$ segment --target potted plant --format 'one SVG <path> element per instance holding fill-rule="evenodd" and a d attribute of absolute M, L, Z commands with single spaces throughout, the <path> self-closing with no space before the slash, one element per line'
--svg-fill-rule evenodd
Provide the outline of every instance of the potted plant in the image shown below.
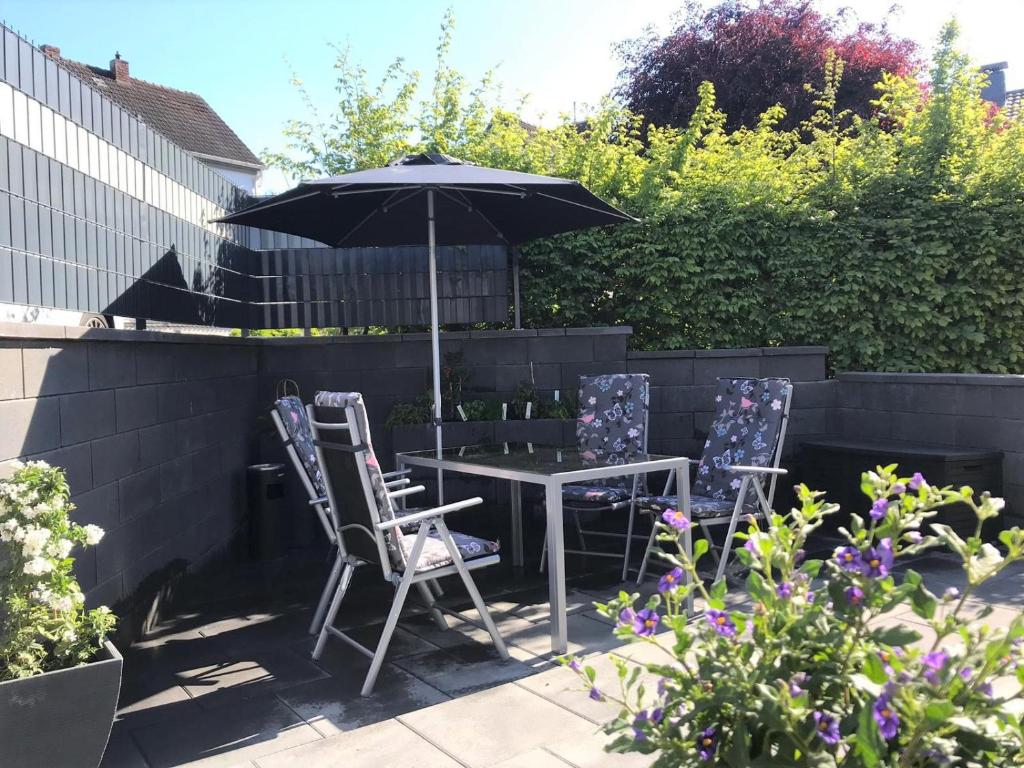
<path fill-rule="evenodd" d="M 592 698 L 618 701 L 622 712 L 606 729 L 617 736 L 610 749 L 651 754 L 655 766 L 793 766 L 811 768 L 915 768 L 1019 765 L 1022 753 L 1021 686 L 1024 682 L 1024 614 L 996 626 L 984 625 L 985 609 L 971 621 L 964 614 L 978 608 L 967 601 L 985 581 L 1024 556 L 1024 534 L 1018 527 L 999 533 L 1003 551 L 979 537 L 983 522 L 998 515 L 1004 502 L 985 493 L 976 502 L 972 489 L 934 488 L 920 475 L 897 477 L 895 465 L 864 474 L 861 487 L 870 499 L 867 515 L 853 515 L 843 543 L 827 560 L 807 559 L 804 547 L 808 536 L 839 508 L 805 486 L 797 487 L 799 506 L 786 515 L 773 515 L 766 530 L 752 522 L 737 553 L 749 572 L 745 585 L 753 608 L 729 611 L 724 580 L 706 589 L 695 568 L 708 543 L 699 539 L 690 559 L 677 542 L 690 523 L 674 510 L 665 511 L 659 538 L 669 548 L 660 553 L 671 569 L 661 579 L 658 592 L 642 607 L 635 606 L 638 596 L 624 594 L 598 609 L 617 621 L 616 635 L 624 640 L 658 645 L 665 659 L 655 663 L 617 662 L 620 680 L 610 687 L 576 659 L 563 659 L 582 676 Z M 944 545 L 961 560 L 967 586 L 934 595 L 915 571 L 894 572 L 899 560 Z M 963 501 L 976 513 L 976 534 L 964 540 L 947 525 L 925 524 L 939 507 Z M 932 629 L 927 638 L 905 623 L 882 620 L 901 609 L 909 610 Z M 683 606 L 694 591 L 705 599 L 704 615 L 689 622 Z M 672 634 L 656 640 L 656 630 L 667 627 Z"/>
<path fill-rule="evenodd" d="M 38 768 L 45 766 L 94 768 L 99 764 L 109 738 L 120 687 L 122 657 L 106 637 L 116 622 L 107 606 L 86 610 L 84 597 L 72 571 L 74 546 L 94 546 L 104 534 L 96 525 L 80 526 L 70 520 L 69 490 L 63 471 L 41 462 L 18 463 L 12 477 L 0 483 L 0 763 L 6 768 Z"/>

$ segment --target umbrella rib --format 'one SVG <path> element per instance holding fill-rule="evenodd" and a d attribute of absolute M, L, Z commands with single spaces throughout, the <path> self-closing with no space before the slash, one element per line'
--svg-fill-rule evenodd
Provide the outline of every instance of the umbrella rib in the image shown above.
<path fill-rule="evenodd" d="M 511 191 L 501 190 L 472 186 L 472 187 L 452 185 L 438 185 L 438 190 L 466 191 L 476 193 L 494 194 L 518 197 L 525 197 L 528 193 L 525 189 L 514 187 L 517 191 Z"/>
<path fill-rule="evenodd" d="M 613 208 L 612 211 L 604 210 L 588 205 L 556 196 L 541 192 L 536 192 L 538 196 L 546 198 L 570 205 L 589 210 L 606 215 L 615 215 L 625 220 L 629 220 L 638 221 L 633 217 L 619 211 Z"/>
<path fill-rule="evenodd" d="M 284 200 L 269 201 L 255 205 L 245 209 L 227 215 L 213 221 L 220 222 L 226 219 L 245 214 L 259 212 L 281 205 L 289 204 L 295 201 L 322 194 L 320 190 L 316 190 L 303 194 L 288 198 Z"/>
<path fill-rule="evenodd" d="M 406 186 L 399 186 L 383 189 L 371 190 L 374 191 L 385 191 L 390 188 L 395 191 L 380 205 L 372 210 L 357 224 L 349 230 L 345 237 L 338 241 L 334 247 L 342 247 L 344 243 L 348 240 L 377 213 L 385 211 L 390 204 L 392 200 L 398 196 L 401 191 L 410 189 Z M 422 188 L 416 188 L 411 191 L 404 197 L 399 200 L 395 205 L 402 203 L 422 191 Z M 334 194 L 345 194 L 343 193 L 331 193 Z"/>
<path fill-rule="evenodd" d="M 458 204 L 465 206 L 468 212 L 475 213 L 491 227 L 499 238 L 508 245 L 508 240 L 500 229 L 484 214 L 460 193 L 459 194 L 460 200 L 448 193 L 445 189 L 452 189 L 458 193 L 458 189 L 447 187 L 438 190 L 440 194 Z"/>

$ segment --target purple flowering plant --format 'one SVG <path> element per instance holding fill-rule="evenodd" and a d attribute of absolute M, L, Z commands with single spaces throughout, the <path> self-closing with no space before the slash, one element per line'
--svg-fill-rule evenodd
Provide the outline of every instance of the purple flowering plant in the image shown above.
<path fill-rule="evenodd" d="M 728 599 L 725 579 L 706 587 L 697 569 L 709 546 L 705 539 L 695 541 L 691 558 L 681 544 L 682 531 L 669 523 L 659 523 L 659 555 L 672 571 L 671 581 L 638 607 L 639 595 L 623 593 L 597 609 L 616 622 L 615 635 L 624 641 L 650 645 L 650 652 L 612 656 L 619 680 L 597 681 L 594 668 L 566 657 L 591 693 L 620 706 L 620 713 L 605 729 L 616 737 L 608 749 L 652 755 L 654 766 L 792 766 L 810 768 L 928 768 L 939 765 L 1024 766 L 1024 614 L 989 626 L 990 610 L 970 601 L 981 585 L 1024 556 L 1024 533 L 1017 527 L 998 533 L 998 546 L 981 538 L 982 525 L 1001 511 L 1003 500 L 970 489 L 936 488 L 920 475 L 899 478 L 894 465 L 863 474 L 862 488 L 869 500 L 864 514 L 851 514 L 849 526 L 838 529 L 846 541 L 827 559 L 808 558 L 808 539 L 839 507 L 803 485 L 797 488 L 799 505 L 786 515 L 772 513 L 767 521 L 751 518 L 735 555 L 748 570 L 745 583 L 750 609 Z M 940 546 L 959 556 L 964 576 L 961 589 L 938 598 L 906 560 Z M 940 507 L 956 503 L 970 507 L 978 521 L 973 535 L 964 539 L 948 526 L 930 522 Z M 702 599 L 703 615 L 687 615 L 695 597 Z M 909 607 L 912 622 L 899 621 Z"/>

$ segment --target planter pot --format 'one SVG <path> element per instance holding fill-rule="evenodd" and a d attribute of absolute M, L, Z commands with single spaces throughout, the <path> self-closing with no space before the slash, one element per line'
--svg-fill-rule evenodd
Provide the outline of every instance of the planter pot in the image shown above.
<path fill-rule="evenodd" d="M 122 656 L 108 640 L 96 661 L 85 665 L 0 683 L 0 763 L 5 768 L 96 768 L 100 763 L 108 741 L 117 704 L 121 680 Z"/>

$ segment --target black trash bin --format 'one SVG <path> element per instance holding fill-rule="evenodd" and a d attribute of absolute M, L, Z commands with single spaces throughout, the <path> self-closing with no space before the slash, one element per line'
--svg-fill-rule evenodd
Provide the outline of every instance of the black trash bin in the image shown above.
<path fill-rule="evenodd" d="M 284 464 L 276 463 L 267 463 L 248 466 L 249 549 L 251 556 L 264 560 L 274 559 L 286 555 L 288 544 L 288 532 L 286 523 L 285 472 Z"/>

